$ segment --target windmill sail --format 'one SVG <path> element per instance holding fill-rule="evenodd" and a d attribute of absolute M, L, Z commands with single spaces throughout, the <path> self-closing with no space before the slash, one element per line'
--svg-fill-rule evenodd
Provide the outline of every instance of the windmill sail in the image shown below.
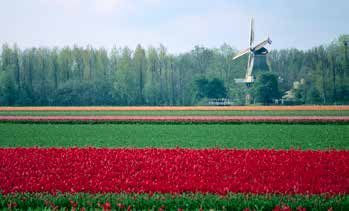
<path fill-rule="evenodd" d="M 250 47 L 251 49 L 254 41 L 254 20 L 255 19 L 251 18 L 250 25 L 250 40 L 249 41 Z"/>
<path fill-rule="evenodd" d="M 249 76 L 253 75 L 252 74 L 252 70 L 254 61 L 254 57 L 250 54 L 248 60 L 246 75 L 246 77 Z"/>
<path fill-rule="evenodd" d="M 246 48 L 248 49 L 245 49 L 237 53 L 233 58 L 233 60 L 238 58 L 250 52 L 250 48 Z"/>
<path fill-rule="evenodd" d="M 253 77 L 252 73 L 254 62 L 254 56 L 251 54 L 250 54 L 248 59 L 247 72 L 246 70 L 245 81 L 244 79 L 245 83 L 252 83 L 254 81 L 254 77 Z"/>

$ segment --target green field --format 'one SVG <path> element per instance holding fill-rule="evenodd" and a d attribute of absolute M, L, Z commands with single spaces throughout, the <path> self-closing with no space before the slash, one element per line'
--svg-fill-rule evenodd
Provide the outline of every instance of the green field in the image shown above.
<path fill-rule="evenodd" d="M 106 116 L 110 115 L 123 116 L 136 115 L 145 116 L 168 115 L 197 115 L 204 116 L 202 115 L 217 116 L 274 116 L 349 116 L 349 110 L 326 110 L 304 111 L 299 110 L 297 111 L 204 111 L 195 110 L 191 111 L 0 111 L 0 116 L 64 116 L 62 115 L 73 116 L 77 115 L 84 116 Z"/>
<path fill-rule="evenodd" d="M 83 207 L 90 210 L 101 210 L 104 203 L 109 202 L 112 210 L 127 210 L 129 206 L 131 210 L 197 210 L 201 209 L 206 210 L 223 210 L 240 211 L 249 208 L 252 210 L 272 210 L 277 206 L 281 206 L 286 205 L 294 210 L 299 207 L 306 208 L 306 210 L 327 210 L 331 207 L 335 210 L 349 210 L 349 196 L 345 195 L 328 196 L 324 195 L 301 195 L 287 196 L 275 194 L 256 195 L 240 194 L 234 194 L 232 193 L 222 196 L 214 194 L 187 193 L 181 194 L 160 194 L 156 193 L 151 196 L 148 194 L 91 194 L 84 193 L 68 194 L 63 194 L 59 193 L 55 196 L 45 193 L 19 193 L 5 196 L 0 194 L 0 209 L 6 209 L 11 204 L 16 203 L 16 208 L 23 210 L 32 210 L 31 208 L 38 210 L 53 210 L 55 207 L 61 210 L 65 210 L 64 208 L 72 209 L 71 200 L 77 203 L 77 211 Z"/>
<path fill-rule="evenodd" d="M 286 149 L 294 148 L 307 149 L 349 149 L 349 124 L 323 124 L 319 125 L 315 124 L 308 125 L 300 124 L 187 124 L 183 125 L 179 124 L 34 124 L 0 123 L 0 147 L 31 147 L 35 146 L 42 147 L 84 147 L 88 146 L 101 147 L 135 147 L 139 148 L 148 147 L 153 147 L 172 148 L 176 146 L 186 148 L 209 148 L 213 147 L 228 148 L 236 148 L 243 149 L 254 148 L 258 149 L 263 148 Z"/>

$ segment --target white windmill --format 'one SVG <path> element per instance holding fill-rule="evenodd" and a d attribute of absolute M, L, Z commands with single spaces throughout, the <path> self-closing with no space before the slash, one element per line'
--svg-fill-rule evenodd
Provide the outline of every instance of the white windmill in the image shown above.
<path fill-rule="evenodd" d="M 271 39 L 269 37 L 265 40 L 254 46 L 253 41 L 254 43 L 254 21 L 252 17 L 250 24 L 250 36 L 249 43 L 250 47 L 241 51 L 234 56 L 233 60 L 237 59 L 242 56 L 246 54 L 249 54 L 247 67 L 246 71 L 245 78 L 241 79 L 235 79 L 236 84 L 237 83 L 244 83 L 249 86 L 249 85 L 255 81 L 255 76 L 257 71 L 268 71 L 269 67 L 266 60 L 266 56 L 268 52 L 268 51 L 264 46 L 272 43 Z"/>

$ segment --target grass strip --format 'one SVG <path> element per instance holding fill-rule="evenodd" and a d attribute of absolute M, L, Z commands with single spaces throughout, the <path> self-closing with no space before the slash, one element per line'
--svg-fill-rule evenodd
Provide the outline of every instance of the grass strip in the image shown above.
<path fill-rule="evenodd" d="M 42 147 L 89 147 L 87 146 L 116 148 L 131 147 L 142 148 L 146 147 L 169 148 L 181 147 L 182 148 L 213 148 L 211 147 L 246 149 L 252 148 L 257 149 L 288 149 L 292 148 L 309 149 L 349 149 L 349 125 L 331 124 L 326 124 L 322 125 L 316 124 L 311 125 L 293 124 L 180 124 L 72 124 L 34 124 L 0 123 L 0 147 L 31 147 L 35 146 Z"/>
<path fill-rule="evenodd" d="M 328 210 L 332 208 L 332 210 L 349 210 L 349 195 L 278 195 L 268 194 L 264 195 L 240 194 L 229 193 L 225 195 L 192 193 L 173 194 L 147 193 L 140 194 L 126 193 L 121 193 L 117 194 L 111 193 L 92 194 L 84 193 L 57 193 L 55 196 L 47 193 L 14 193 L 16 194 L 0 195 L 0 209 L 40 210 L 48 209 L 53 210 L 75 209 L 79 210 L 84 209 L 103 209 L 107 208 L 114 210 L 208 210 L 242 210 L 246 209 L 255 210 L 274 210 L 278 205 L 281 209 L 290 208 L 293 210 L 304 208 L 307 210 Z"/>

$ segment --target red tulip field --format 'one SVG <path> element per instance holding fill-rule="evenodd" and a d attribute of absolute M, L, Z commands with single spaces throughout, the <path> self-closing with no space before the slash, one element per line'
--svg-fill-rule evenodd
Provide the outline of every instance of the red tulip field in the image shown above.
<path fill-rule="evenodd" d="M 344 194 L 349 193 L 349 151 L 310 151 L 288 150 L 232 150 L 210 149 L 197 150 L 187 149 L 128 149 L 86 148 L 82 149 L 74 148 L 49 148 L 45 149 L 35 148 L 0 149 L 1 162 L 0 181 L 0 187 L 3 193 L 24 192 L 82 192 L 87 191 L 91 193 L 106 192 L 116 192 L 138 193 L 151 192 L 172 193 L 193 192 L 225 194 L 229 192 L 262 194 L 267 193 L 302 194 L 319 194 L 323 193 L 336 194 Z"/>
<path fill-rule="evenodd" d="M 184 116 L 158 115 L 144 116 L 118 115 L 101 116 L 41 115 L 0 115 L 0 209 L 23 210 L 33 209 L 60 210 L 249 210 L 349 210 L 349 116 L 334 115 L 302 116 L 214 116 L 208 115 L 202 116 L 190 115 Z"/>

